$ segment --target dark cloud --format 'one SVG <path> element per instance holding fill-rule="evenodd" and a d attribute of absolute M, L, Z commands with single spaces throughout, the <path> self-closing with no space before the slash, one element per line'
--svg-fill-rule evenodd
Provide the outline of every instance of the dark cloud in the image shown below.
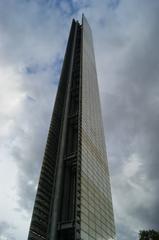
<path fill-rule="evenodd" d="M 136 239 L 136 235 L 138 235 L 136 233 L 132 233 L 131 237 L 130 234 L 131 230 L 128 225 L 125 227 L 126 224 L 122 225 L 121 223 L 119 226 L 118 224 L 116 231 L 117 229 L 118 234 L 120 237 L 118 239 L 126 240 L 131 239 Z"/>
<path fill-rule="evenodd" d="M 0 232 L 1 234 L 7 231 L 10 227 L 10 225 L 8 223 L 4 222 L 0 222 Z"/>
<path fill-rule="evenodd" d="M 6 222 L 2 221 L 1 223 L 0 221 L 0 238 L 2 239 L 6 238 L 4 239 L 14 240 L 16 239 L 10 234 L 12 233 L 9 233 L 10 231 L 11 230 L 15 228 L 16 227 L 12 226 Z"/>

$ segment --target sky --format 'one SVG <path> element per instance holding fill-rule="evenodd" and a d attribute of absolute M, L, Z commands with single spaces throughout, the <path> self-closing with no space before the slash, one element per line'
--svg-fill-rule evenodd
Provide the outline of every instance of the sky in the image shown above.
<path fill-rule="evenodd" d="M 159 26 L 159 0 L 153 0 L 58 0 L 0 0 L 0 153 L 0 240 L 27 240 L 28 233 L 39 174 L 44 151 L 55 97 L 72 17 L 81 21 L 82 12 L 86 16 L 92 28 L 100 94 L 107 150 L 111 179 L 113 203 L 117 236 L 117 240 L 138 240 L 138 230 L 147 229 L 159 230 L 159 203 L 158 199 L 159 185 L 159 120 Z"/>

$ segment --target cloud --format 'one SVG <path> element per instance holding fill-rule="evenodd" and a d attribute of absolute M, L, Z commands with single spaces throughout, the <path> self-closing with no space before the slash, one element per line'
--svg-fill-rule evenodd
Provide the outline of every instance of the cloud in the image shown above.
<path fill-rule="evenodd" d="M 1 157 L 0 161 L 1 167 L 1 177 L 0 192 L 3 196 L 0 201 L 1 209 L 0 221 L 5 221 L 10 226 L 15 225 L 16 227 L 9 233 L 0 237 L 10 239 L 12 235 L 16 239 L 26 239 L 35 195 L 35 188 L 37 183 L 40 170 L 39 166 L 42 160 L 54 99 L 61 66 L 61 60 L 65 46 L 65 29 L 63 23 L 64 18 L 61 20 L 59 11 L 52 8 L 48 5 L 33 1 L 23 1 L 5 2 L 1 1 L 0 6 L 1 15 L 0 33 L 2 37 L 0 46 L 1 50 L 0 64 L 1 62 L 0 73 L 1 99 L 0 104 L 1 126 L 1 133 L 0 137 L 1 143 Z M 67 25 L 67 18 L 65 24 Z"/>
<path fill-rule="evenodd" d="M 61 1 L 59 5 L 56 1 L 23 1 L 15 0 L 13 1 L 0 1 L 0 32 L 1 36 L 0 49 L 1 53 L 0 62 L 0 82 L 1 96 L 0 107 L 1 123 L 0 128 L 1 154 L 0 165 L 1 173 L 0 190 L 1 196 L 0 204 L 2 209 L 0 219 L 0 228 L 5 230 L 1 234 L 0 239 L 11 239 L 11 235 L 14 239 L 26 239 L 40 170 L 43 155 L 58 81 L 69 29 L 72 17 L 81 19 L 81 13 L 84 12 L 93 30 L 95 52 L 97 67 L 107 148 L 111 177 L 116 226 L 118 239 L 134 239 L 142 228 L 147 229 L 151 228 L 158 229 L 158 188 L 159 184 L 158 171 L 158 132 L 159 126 L 158 122 L 159 86 L 158 75 L 159 53 L 158 46 L 159 36 L 158 25 L 158 15 L 159 3 L 155 1 L 128 1 L 97 1 L 93 0 L 85 1 Z"/>
<path fill-rule="evenodd" d="M 158 229 L 158 198 L 157 194 L 158 190 L 158 148 L 157 144 L 159 124 L 158 123 L 158 78 L 158 41 L 159 33 L 156 26 L 158 16 L 157 14 L 158 4 L 151 4 L 147 2 L 139 5 L 137 12 L 137 3 L 130 4 L 127 10 L 125 3 L 119 5 L 116 14 L 122 16 L 122 21 L 120 24 L 120 31 L 115 29 L 119 27 L 116 23 L 116 19 L 112 21 L 111 31 L 116 34 L 120 41 L 114 42 L 110 41 L 112 36 L 110 32 L 103 30 L 105 35 L 110 34 L 109 38 L 106 43 L 100 43 L 97 47 L 97 62 L 99 62 L 100 75 L 102 90 L 102 100 L 107 143 L 108 155 L 110 162 L 112 176 L 114 203 L 114 208 L 116 212 L 116 220 L 120 233 L 121 226 L 129 229 L 124 222 L 128 221 L 131 228 L 129 235 L 137 230 L 144 228 L 153 228 Z M 127 11 L 131 9 L 131 13 L 128 18 Z M 132 19 L 133 13 L 137 17 Z M 123 236 L 119 233 L 119 240 Z M 104 50 L 100 53 L 102 46 Z M 125 33 L 121 35 L 121 30 Z M 135 161 L 134 156 L 138 156 Z"/>
<path fill-rule="evenodd" d="M 1 237 L 0 235 L 1 239 L 3 235 L 2 234 L 8 231 L 9 228 L 10 230 L 10 225 L 6 222 L 2 221 L 4 222 L 0 222 L 0 229 Z"/>

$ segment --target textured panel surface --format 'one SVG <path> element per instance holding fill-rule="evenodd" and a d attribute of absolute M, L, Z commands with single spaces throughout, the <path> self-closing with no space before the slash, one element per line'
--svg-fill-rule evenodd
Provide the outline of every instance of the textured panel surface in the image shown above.
<path fill-rule="evenodd" d="M 70 59 L 72 55 L 73 40 L 75 37 L 75 28 L 76 24 L 74 20 L 73 20 L 71 28 L 67 46 L 60 80 L 56 98 L 48 136 L 44 157 L 42 165 L 40 177 L 36 196 L 29 233 L 28 240 L 38 240 L 36 239 L 43 240 L 48 240 L 50 233 L 50 227 L 52 218 L 54 202 L 56 185 L 57 179 L 57 175 L 58 173 L 57 168 L 59 161 L 58 156 L 59 150 L 61 147 L 62 132 L 63 126 L 64 113 L 66 106 L 65 107 L 66 100 L 68 93 L 68 84 L 70 72 Z"/>
<path fill-rule="evenodd" d="M 115 233 L 114 221 L 112 204 L 110 184 L 108 167 L 105 146 L 103 126 L 102 121 L 100 104 L 96 70 L 91 30 L 84 16 L 83 18 L 83 22 L 82 55 L 82 131 L 82 150 L 81 163 L 82 167 L 81 172 L 81 238 L 84 240 L 105 240 L 114 239 Z"/>
<path fill-rule="evenodd" d="M 114 239 L 115 233 L 109 174 L 106 152 L 105 148 L 104 133 L 102 121 L 97 78 L 93 45 L 91 30 L 84 16 L 83 17 L 81 26 L 77 21 L 73 20 L 66 51 L 58 89 L 44 156 L 34 208 L 30 228 L 28 240 L 109 240 Z"/>

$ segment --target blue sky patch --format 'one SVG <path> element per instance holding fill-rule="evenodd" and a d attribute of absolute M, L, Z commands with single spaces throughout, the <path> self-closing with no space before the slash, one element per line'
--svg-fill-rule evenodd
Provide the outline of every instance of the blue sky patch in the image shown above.
<path fill-rule="evenodd" d="M 37 74 L 38 72 L 42 72 L 47 71 L 49 66 L 47 65 L 49 64 L 46 64 L 40 65 L 36 63 L 34 64 L 28 65 L 25 69 L 25 73 L 28 74 Z"/>
<path fill-rule="evenodd" d="M 115 9 L 119 6 L 120 0 L 111 0 L 108 2 L 108 6 L 109 8 L 114 10 Z"/>

